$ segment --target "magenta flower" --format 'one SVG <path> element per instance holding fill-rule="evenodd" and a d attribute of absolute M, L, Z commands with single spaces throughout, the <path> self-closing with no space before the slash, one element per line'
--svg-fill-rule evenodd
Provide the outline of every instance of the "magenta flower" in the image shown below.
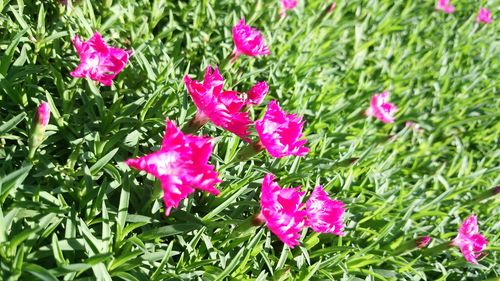
<path fill-rule="evenodd" d="M 44 127 L 48 124 L 50 117 L 50 108 L 48 103 L 46 102 L 42 102 L 39 106 L 37 112 L 37 123 L 42 126 Z"/>
<path fill-rule="evenodd" d="M 157 151 L 142 157 L 127 160 L 126 163 L 131 167 L 141 171 L 145 171 L 159 179 L 164 193 L 164 202 L 166 209 L 165 213 L 168 217 L 172 208 L 176 208 L 181 200 L 185 199 L 189 194 L 193 193 L 195 188 L 217 195 L 220 193 L 214 186 L 221 181 L 218 177 L 217 173 L 212 165 L 207 164 L 212 150 L 212 145 L 209 138 L 183 134 L 172 121 L 167 120 L 165 134 L 161 149 Z"/>
<path fill-rule="evenodd" d="M 398 108 L 393 104 L 388 102 L 390 94 L 388 91 L 382 93 L 373 95 L 370 104 L 370 108 L 366 111 L 366 115 L 373 116 L 381 121 L 385 123 L 394 123 L 394 115 Z"/>
<path fill-rule="evenodd" d="M 259 82 L 250 89 L 247 93 L 247 97 L 246 104 L 257 105 L 259 105 L 263 100 L 267 94 L 269 90 L 269 88 L 266 82 L 264 80 L 263 82 Z"/>
<path fill-rule="evenodd" d="M 292 114 L 288 114 L 282 110 L 275 100 L 272 100 L 269 104 L 263 119 L 255 122 L 255 128 L 260 138 L 260 141 L 263 146 L 269 153 L 272 157 L 280 158 L 291 155 L 300 156 L 306 155 L 309 151 L 309 149 L 303 145 L 308 141 L 305 139 L 301 139 L 303 126 L 302 118 Z"/>
<path fill-rule="evenodd" d="M 332 233 L 340 236 L 344 236 L 343 229 L 345 226 L 343 222 L 343 215 L 345 211 L 345 204 L 340 201 L 330 199 L 327 192 L 320 186 L 317 186 L 313 191 L 310 197 L 306 203 L 307 221 L 307 225 L 312 228 L 315 232 L 324 233 Z"/>
<path fill-rule="evenodd" d="M 429 236 L 425 236 L 417 238 L 416 243 L 418 248 L 421 249 L 425 248 L 430 242 L 431 241 L 431 237 Z"/>
<path fill-rule="evenodd" d="M 261 212 L 259 216 L 263 219 L 267 226 L 280 240 L 291 248 L 293 248 L 299 244 L 300 232 L 304 228 L 306 223 L 305 218 L 306 212 L 304 209 L 304 204 L 301 203 L 304 193 L 299 191 L 300 187 L 283 189 L 278 184 L 274 182 L 274 175 L 268 173 L 264 178 L 262 185 L 261 200 Z"/>
<path fill-rule="evenodd" d="M 490 11 L 485 8 L 481 7 L 478 13 L 476 20 L 479 23 L 483 23 L 488 24 L 492 22 L 492 14 Z"/>
<path fill-rule="evenodd" d="M 296 0 L 280 0 L 281 5 L 282 9 L 287 10 L 291 10 L 297 7 L 298 1 Z"/>
<path fill-rule="evenodd" d="M 475 215 L 471 215 L 467 217 L 460 227 L 458 233 L 457 237 L 452 241 L 451 245 L 459 247 L 465 259 L 469 262 L 474 264 L 478 264 L 477 259 L 485 248 L 488 242 L 484 236 L 480 234 L 477 222 L 477 218 Z"/>
<path fill-rule="evenodd" d="M 243 54 L 248 56 L 267 55 L 271 54 L 268 47 L 265 43 L 264 38 L 260 31 L 245 24 L 245 20 L 241 19 L 237 25 L 232 28 L 232 35 L 235 46 L 233 61 L 239 56 Z"/>
<path fill-rule="evenodd" d="M 214 71 L 209 65 L 206 70 L 203 83 L 190 79 L 188 75 L 183 78 L 188 91 L 192 98 L 197 108 L 197 114 L 195 118 L 200 122 L 210 121 L 216 125 L 239 136 L 246 141 L 249 141 L 248 134 L 249 136 L 248 126 L 252 123 L 247 112 L 241 111 L 245 103 L 239 96 L 239 93 L 234 91 L 222 91 L 224 81 L 217 68 Z"/>
<path fill-rule="evenodd" d="M 437 3 L 436 9 L 441 10 L 446 13 L 450 14 L 454 12 L 455 8 L 454 6 L 450 4 L 450 0 L 438 0 Z"/>
<path fill-rule="evenodd" d="M 111 86 L 113 80 L 119 72 L 123 70 L 127 63 L 130 55 L 130 52 L 117 48 L 109 47 L 103 40 L 101 36 L 98 32 L 95 32 L 93 36 L 88 41 L 84 42 L 77 36 L 74 37 L 73 42 L 80 59 L 80 65 L 75 70 L 70 73 L 73 77 L 80 78 L 85 78 L 87 77 L 106 86 Z"/>

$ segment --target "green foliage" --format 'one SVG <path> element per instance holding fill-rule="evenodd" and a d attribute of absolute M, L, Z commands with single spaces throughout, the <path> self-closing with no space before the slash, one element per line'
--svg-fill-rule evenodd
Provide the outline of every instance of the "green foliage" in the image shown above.
<path fill-rule="evenodd" d="M 488 26 L 475 23 L 479 1 L 459 1 L 452 16 L 434 10 L 435 1 L 338 1 L 334 13 L 321 13 L 330 5 L 321 0 L 301 1 L 299 8 L 280 20 L 278 1 L 228 0 L 176 1 L 80 0 L 67 7 L 55 1 L 19 0 L 0 0 L 0 267 L 3 280 L 307 280 L 496 280 L 500 275 L 498 250 L 499 220 L 498 196 L 472 205 L 467 202 L 500 183 L 500 141 L 498 19 Z M 183 126 L 196 112 L 181 79 L 187 73 L 201 77 L 207 64 L 220 66 L 228 89 L 244 91 L 257 81 L 267 80 L 271 88 L 268 99 L 277 99 L 285 110 L 305 116 L 305 132 L 311 152 L 304 158 L 292 157 L 279 160 L 262 154 L 243 164 L 226 165 L 244 144 L 232 135 L 208 124 L 200 132 L 216 138 L 212 160 L 223 180 L 219 197 L 196 193 L 165 218 L 159 182 L 129 169 L 123 162 L 127 158 L 152 152 L 160 146 L 166 117 Z M 318 183 L 348 206 L 346 236 L 320 235 L 304 230 L 302 245 L 290 251 L 264 227 L 241 229 L 258 209 L 261 180 L 266 172 L 273 172 L 284 186 L 300 185 L 309 193 Z M 79 62 L 70 39 L 77 34 L 86 39 L 97 29 L 110 44 L 135 51 L 130 62 L 111 87 L 98 86 L 89 80 L 71 78 L 69 73 Z M 423 256 L 417 251 L 396 256 L 391 252 L 401 241 L 424 235 L 434 236 L 433 246 L 455 237 L 459 223 L 471 213 L 478 215 L 480 228 L 490 242 L 480 266 L 468 265 L 456 248 L 436 256 Z M 241 57 L 232 65 L 227 60 L 232 51 L 231 27 L 241 16 L 263 31 L 273 54 L 262 58 Z M 52 114 L 46 137 L 33 163 L 29 163 L 27 142 L 32 118 L 40 101 L 48 101 Z M 386 125 L 362 116 L 372 93 L 391 90 L 391 100 L 399 106 L 395 124 Z M 481 1 L 488 8 L 498 7 L 498 0 Z M 406 120 L 420 124 L 421 130 L 405 127 Z M 251 111 L 255 119 L 262 115 L 265 105 Z"/>

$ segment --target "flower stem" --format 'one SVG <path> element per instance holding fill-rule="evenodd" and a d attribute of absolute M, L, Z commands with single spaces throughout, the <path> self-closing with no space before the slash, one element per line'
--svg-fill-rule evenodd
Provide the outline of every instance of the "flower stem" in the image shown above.
<path fill-rule="evenodd" d="M 232 53 L 231 56 L 230 63 L 233 64 L 235 63 L 238 58 L 240 54 L 236 51 Z"/>
<path fill-rule="evenodd" d="M 496 187 L 490 189 L 484 192 L 475 198 L 474 198 L 465 204 L 469 205 L 473 205 L 478 203 L 486 199 L 492 198 L 493 197 L 500 193 L 500 186 L 496 186 Z"/>
<path fill-rule="evenodd" d="M 394 255 L 398 255 L 408 251 L 416 249 L 417 247 L 415 240 L 408 240 L 410 241 L 405 241 L 400 244 L 396 249 L 394 249 L 392 254 Z"/>
<path fill-rule="evenodd" d="M 244 147 L 238 152 L 236 156 L 236 160 L 240 162 L 247 161 L 247 160 L 263 151 L 265 149 L 261 142 L 260 141 L 256 141 L 256 142 L 249 143 L 248 145 Z"/>
<path fill-rule="evenodd" d="M 260 213 L 256 215 L 254 215 L 244 220 L 234 229 L 229 237 L 233 239 L 247 235 L 252 232 L 259 226 L 264 223 L 264 219 Z"/>
<path fill-rule="evenodd" d="M 423 236 L 425 237 L 421 237 L 411 240 L 402 242 L 397 248 L 393 250 L 393 255 L 398 255 L 408 251 L 412 251 L 416 249 L 422 249 L 427 246 L 427 245 L 430 241 L 431 238 L 427 236 Z"/>
<path fill-rule="evenodd" d="M 434 247 L 430 248 L 427 249 L 422 251 L 423 255 L 427 256 L 432 255 L 440 254 L 442 252 L 448 249 L 452 246 L 450 242 L 447 242 L 443 243 Z"/>
<path fill-rule="evenodd" d="M 29 138 L 28 145 L 29 150 L 28 159 L 31 160 L 34 158 L 36 151 L 43 141 L 45 130 L 45 126 L 39 123 L 35 123 L 33 129 Z"/>
<path fill-rule="evenodd" d="M 183 132 L 187 134 L 193 134 L 195 133 L 209 121 L 207 120 L 209 119 L 205 118 L 197 113 L 194 118 L 185 125 L 182 129 Z"/>
<path fill-rule="evenodd" d="M 314 21 L 313 26 L 317 26 L 322 22 L 324 18 L 333 12 L 332 7 L 332 5 L 327 5 L 325 9 L 321 12 L 317 19 Z M 334 9 L 335 7 L 335 6 L 333 7 Z"/>

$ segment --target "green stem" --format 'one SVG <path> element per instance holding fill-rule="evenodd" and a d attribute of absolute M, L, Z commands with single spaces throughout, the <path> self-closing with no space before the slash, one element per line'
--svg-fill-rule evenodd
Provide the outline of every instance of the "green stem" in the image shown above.
<path fill-rule="evenodd" d="M 465 204 L 470 205 L 474 205 L 486 199 L 492 198 L 493 197 L 500 193 L 500 186 L 497 186 L 486 191 L 474 198 Z"/>
<path fill-rule="evenodd" d="M 236 160 L 240 162 L 247 161 L 247 160 L 263 151 L 265 149 L 261 142 L 257 141 L 258 142 L 253 142 L 242 148 L 237 154 L 235 158 Z"/>
<path fill-rule="evenodd" d="M 234 239 L 243 236 L 248 233 L 255 230 L 255 228 L 259 226 L 264 223 L 263 218 L 260 213 L 259 213 L 248 218 L 243 221 L 234 229 L 229 237 L 231 238 L 229 239 Z"/>
<path fill-rule="evenodd" d="M 452 246 L 450 242 L 447 242 L 443 243 L 434 247 L 430 248 L 427 249 L 422 251 L 423 255 L 427 256 L 432 255 L 440 254 L 442 252 L 448 249 Z"/>
<path fill-rule="evenodd" d="M 326 6 L 326 7 L 321 13 L 315 21 L 314 20 L 313 26 L 318 26 L 318 24 L 322 22 L 325 17 L 330 14 L 331 14 L 331 4 L 330 4 Z"/>
<path fill-rule="evenodd" d="M 208 119 L 204 117 L 197 113 L 193 118 L 193 119 L 186 124 L 182 129 L 182 131 L 186 134 L 193 134 L 195 133 L 208 122 Z"/>
<path fill-rule="evenodd" d="M 37 149 L 41 144 L 43 141 L 45 131 L 45 127 L 41 124 L 37 123 L 35 123 L 32 131 L 28 141 L 28 145 L 29 149 L 28 158 L 29 160 L 33 160 L 34 157 Z"/>
<path fill-rule="evenodd" d="M 394 256 L 399 255 L 403 253 L 408 251 L 417 249 L 417 245 L 415 241 L 416 240 L 408 240 L 410 241 L 405 241 L 400 244 L 397 248 L 393 250 L 393 254 Z"/>

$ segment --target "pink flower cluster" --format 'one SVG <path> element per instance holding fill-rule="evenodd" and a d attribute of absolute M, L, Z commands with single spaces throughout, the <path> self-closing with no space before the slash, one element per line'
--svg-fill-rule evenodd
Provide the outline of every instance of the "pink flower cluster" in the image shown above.
<path fill-rule="evenodd" d="M 80 78 L 86 78 L 86 77 L 99 82 L 106 86 L 112 86 L 112 81 L 118 73 L 122 71 L 126 65 L 130 56 L 130 52 L 117 48 L 109 47 L 104 41 L 99 33 L 95 32 L 93 36 L 87 41 L 82 41 L 78 36 L 74 36 L 73 43 L 80 59 L 80 65 L 75 70 L 70 73 L 73 77 Z"/>
<path fill-rule="evenodd" d="M 338 235 L 345 235 L 342 230 L 345 226 L 343 222 L 343 215 L 345 211 L 344 204 L 340 201 L 330 199 L 328 195 L 321 186 L 316 187 L 305 204 L 301 202 L 306 192 L 300 192 L 300 187 L 290 188 L 281 188 L 274 180 L 274 175 L 268 173 L 264 178 L 262 185 L 261 200 L 261 211 L 260 216 L 267 226 L 280 240 L 291 248 L 299 244 L 300 233 L 304 228 L 309 227 L 316 232 L 323 233 L 330 233 Z"/>
<path fill-rule="evenodd" d="M 304 146 L 307 141 L 308 140 L 302 139 L 302 132 L 303 124 L 301 117 L 292 114 L 288 114 L 281 109 L 277 102 L 273 100 L 269 103 L 267 111 L 262 119 L 255 122 L 255 128 L 260 138 L 261 143 L 267 150 L 271 156 L 278 158 L 291 155 L 299 156 L 303 156 L 310 152 L 308 148 Z"/>
<path fill-rule="evenodd" d="M 224 89 L 224 80 L 217 67 L 207 66 L 202 82 L 192 79 L 186 74 L 184 82 L 197 110 L 195 120 L 202 125 L 210 121 L 216 126 L 233 133 L 247 142 L 251 142 L 252 133 L 250 129 L 254 126 L 258 140 L 252 143 L 253 147 L 267 151 L 272 157 L 279 158 L 290 156 L 305 156 L 310 150 L 304 145 L 308 142 L 303 135 L 304 122 L 301 117 L 288 113 L 281 108 L 276 100 L 271 100 L 262 118 L 254 122 L 250 118 L 249 109 L 262 103 L 269 91 L 269 85 L 264 81 L 258 82 L 245 93 Z M 126 164 L 131 168 L 148 173 L 160 181 L 162 189 L 166 215 L 197 189 L 215 195 L 220 193 L 216 186 L 221 180 L 214 166 L 209 164 L 213 147 L 211 138 L 184 133 L 168 118 L 161 148 L 144 156 L 126 160 Z M 300 187 L 282 188 L 274 180 L 274 174 L 266 174 L 263 180 L 260 201 L 261 210 L 257 218 L 269 228 L 280 240 L 291 248 L 298 246 L 302 231 L 308 228 L 319 233 L 327 233 L 343 236 L 345 225 L 344 221 L 345 205 L 342 201 L 332 199 L 322 186 L 316 186 L 304 204 L 305 193 Z M 87 42 L 76 36 L 72 40 L 81 63 L 69 74 L 77 78 L 88 78 L 98 82 L 105 86 L 111 86 L 115 77 L 125 68 L 132 52 L 107 45 L 99 33 L 95 32 Z M 260 31 L 248 25 L 241 19 L 232 29 L 232 37 L 234 44 L 233 61 L 241 55 L 252 56 L 267 55 L 271 54 L 263 35 Z M 470 215 L 460 227 L 457 237 L 452 241 L 451 245 L 458 247 L 468 262 L 475 264 L 488 243 L 485 237 L 479 233 L 476 215 Z M 389 102 L 390 93 L 386 91 L 372 96 L 366 115 L 374 117 L 384 123 L 394 123 L 397 105 Z M 50 119 L 50 109 L 48 103 L 44 102 L 38 107 L 36 125 L 44 129 Z M 475 21 L 482 23 L 492 23 L 492 13 L 481 6 Z M 454 13 L 455 7 L 447 0 L 438 0 L 435 8 L 446 13 Z M 431 236 L 425 236 L 412 241 L 412 247 L 424 248 L 431 242 Z M 282 11 L 294 9 L 298 4 L 298 0 L 280 0 Z M 41 142 L 37 140 L 30 145 L 31 154 Z M 407 122 L 407 127 L 419 129 L 413 122 Z M 336 6 L 336 1 L 328 7 L 332 13 Z"/>
<path fill-rule="evenodd" d="M 247 112 L 241 110 L 247 103 L 238 92 L 232 91 L 222 91 L 224 81 L 217 68 L 214 70 L 209 66 L 206 70 L 203 82 L 199 82 L 191 79 L 186 74 L 184 81 L 189 92 L 197 108 L 197 120 L 201 120 L 201 122 L 205 122 L 209 120 L 218 126 L 235 134 L 245 140 L 249 141 L 248 137 L 249 133 L 248 128 L 251 123 Z M 262 99 L 267 93 L 267 87 L 261 86 L 252 93 L 256 99 L 254 102 Z"/>
<path fill-rule="evenodd" d="M 298 1 L 296 0 L 282 0 L 280 1 L 282 9 L 287 10 L 291 10 L 297 7 Z"/>
<path fill-rule="evenodd" d="M 165 134 L 162 145 L 160 150 L 139 158 L 130 159 L 125 162 L 131 167 L 138 170 L 147 172 L 160 180 L 164 195 L 164 201 L 166 208 L 165 214 L 168 216 L 172 208 L 177 207 L 180 201 L 186 198 L 189 194 L 193 193 L 196 188 L 218 196 L 219 192 L 214 185 L 221 182 L 216 171 L 214 170 L 214 166 L 207 164 L 212 151 L 212 145 L 209 138 L 187 135 L 183 133 L 177 128 L 173 122 L 167 120 Z"/>
<path fill-rule="evenodd" d="M 451 6 L 450 0 L 438 0 L 436 8 L 437 9 L 449 14 L 454 12 L 455 8 L 452 4 Z"/>
<path fill-rule="evenodd" d="M 452 245 L 458 247 L 467 261 L 474 264 L 478 264 L 477 260 L 481 253 L 485 248 L 487 246 L 488 242 L 484 236 L 480 234 L 477 222 L 477 218 L 475 215 L 471 215 L 467 217 L 459 228 L 457 237 L 453 240 Z"/>
<path fill-rule="evenodd" d="M 394 123 L 394 115 L 397 110 L 397 106 L 389 102 L 388 102 L 390 94 L 389 92 L 384 92 L 382 93 L 373 95 L 371 99 L 370 106 L 368 110 L 366 111 L 366 115 L 374 117 L 385 123 Z"/>
<path fill-rule="evenodd" d="M 247 142 L 250 141 L 249 136 L 249 127 L 253 123 L 248 116 L 248 112 L 244 111 L 246 106 L 250 106 L 259 105 L 270 90 L 266 82 L 259 82 L 248 91 L 246 100 L 243 95 L 235 91 L 222 91 L 224 80 L 216 67 L 214 72 L 210 66 L 206 70 L 203 82 L 190 79 L 189 76 L 185 76 L 184 80 L 189 93 L 193 100 L 197 108 L 197 113 L 195 119 L 202 123 L 209 121 L 222 128 L 235 134 Z M 288 114 L 280 108 L 276 101 L 272 100 L 269 104 L 264 116 L 261 120 L 255 121 L 255 128 L 260 138 L 260 145 L 268 151 L 271 156 L 278 158 L 292 155 L 299 156 L 303 156 L 307 154 L 309 150 L 304 144 L 308 141 L 302 138 L 303 123 L 301 117 L 292 114 Z"/>
<path fill-rule="evenodd" d="M 477 15 L 476 20 L 479 23 L 483 23 L 488 24 L 492 22 L 492 12 L 483 7 L 480 7 L 480 8 Z M 445 13 L 450 14 L 454 12 L 455 11 L 455 7 L 450 3 L 450 0 L 438 0 L 436 5 L 436 9 L 439 10 L 443 11 Z"/>
<path fill-rule="evenodd" d="M 232 35 L 235 46 L 235 49 L 233 53 L 234 57 L 233 61 L 239 56 L 243 54 L 249 56 L 265 55 L 269 55 L 270 53 L 269 49 L 264 40 L 262 33 L 258 30 L 246 24 L 244 19 L 241 19 L 237 25 L 232 28 Z"/>
<path fill-rule="evenodd" d="M 479 23 L 484 23 L 488 24 L 492 22 L 492 13 L 488 10 L 485 8 L 481 7 L 478 13 L 476 20 Z"/>

